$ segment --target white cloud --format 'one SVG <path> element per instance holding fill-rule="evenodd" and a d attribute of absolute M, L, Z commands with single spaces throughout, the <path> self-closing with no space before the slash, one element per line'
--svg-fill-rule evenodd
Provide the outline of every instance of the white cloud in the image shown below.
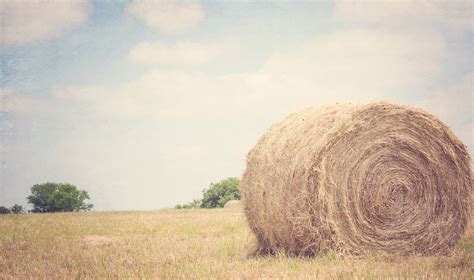
<path fill-rule="evenodd" d="M 0 46 L 20 45 L 40 40 L 48 39 L 58 35 L 62 32 L 86 22 L 91 9 L 89 1 L 85 0 L 75 0 L 63 1 L 54 0 L 50 1 L 0 1 Z"/>
<path fill-rule="evenodd" d="M 291 52 L 274 54 L 264 66 L 260 72 L 265 84 L 273 86 L 271 91 L 289 95 L 288 92 L 296 93 L 301 97 L 306 96 L 306 99 L 317 96 L 317 101 L 357 100 L 361 101 L 386 97 L 392 92 L 395 96 L 417 85 L 425 83 L 441 71 L 440 63 L 445 53 L 445 45 L 442 38 L 435 33 L 419 33 L 415 32 L 393 33 L 388 33 L 376 31 L 355 30 L 353 31 L 343 31 L 320 36 L 299 49 Z"/>
<path fill-rule="evenodd" d="M 147 42 L 142 42 L 133 47 L 130 51 L 129 58 L 132 62 L 140 64 L 151 65 L 198 65 L 205 64 L 216 58 L 220 51 L 218 47 L 214 46 L 190 42 L 182 42 L 178 43 L 174 46 L 169 46 L 160 42 L 153 43 Z"/>
<path fill-rule="evenodd" d="M 152 1 L 146 0 L 135 0 L 126 8 L 126 12 L 144 22 L 147 26 L 159 29 L 161 32 L 169 34 L 177 34 L 187 31 L 199 23 L 203 19 L 204 15 L 203 7 L 200 2 L 194 1 L 170 0 L 156 0 Z"/>
<path fill-rule="evenodd" d="M 220 102 L 217 100 L 212 100 L 214 96 L 223 85 L 220 81 L 213 82 L 211 78 L 204 75 L 192 74 L 175 71 L 164 71 L 154 70 L 136 80 L 115 88 L 87 87 L 76 87 L 56 88 L 53 92 L 55 96 L 66 99 L 83 102 L 87 105 L 92 106 L 96 112 L 121 116 L 136 117 L 151 117 L 155 116 L 164 117 L 169 117 L 188 116 L 197 112 L 202 112 L 199 108 L 204 107 L 205 111 L 209 106 L 208 102 Z M 199 102 L 195 103 L 197 97 Z"/>
<path fill-rule="evenodd" d="M 15 113 L 24 113 L 37 112 L 40 108 L 39 103 L 34 99 L 30 96 L 16 92 L 13 90 L 6 88 L 0 88 L 0 112 Z"/>
<path fill-rule="evenodd" d="M 397 0 L 370 1 L 335 0 L 334 14 L 335 18 L 355 22 L 371 24 L 379 26 L 391 25 L 392 26 L 404 26 L 416 23 L 435 24 L 441 24 L 453 28 L 467 29 L 472 28 L 473 10 L 473 2 L 468 0 L 444 1 L 406 0 L 401 1 Z"/>
<path fill-rule="evenodd" d="M 446 51 L 443 41 L 436 33 L 399 33 L 389 34 L 382 32 L 358 30 L 322 35 L 297 49 L 285 52 L 275 52 L 257 72 L 218 76 L 213 76 L 179 71 L 159 70 L 150 71 L 139 79 L 114 88 L 89 88 L 85 87 L 57 88 L 56 95 L 61 97 L 88 102 L 99 112 L 130 116 L 195 117 L 202 115 L 226 116 L 235 114 L 254 115 L 276 114 L 283 115 L 298 108 L 318 104 L 336 102 L 364 102 L 380 99 L 390 99 L 395 100 L 404 94 L 408 94 L 419 86 L 427 86 L 441 71 L 440 65 Z"/>

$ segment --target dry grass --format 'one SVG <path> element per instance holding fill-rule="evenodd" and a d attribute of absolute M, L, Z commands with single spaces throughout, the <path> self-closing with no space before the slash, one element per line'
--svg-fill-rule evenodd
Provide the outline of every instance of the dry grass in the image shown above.
<path fill-rule="evenodd" d="M 240 185 L 246 217 L 260 244 L 259 253 L 272 253 L 282 250 L 291 255 L 314 255 L 333 250 L 346 254 L 363 254 L 372 253 L 407 255 L 447 255 L 464 233 L 470 214 L 469 207 L 472 190 L 471 175 L 471 162 L 465 146 L 445 125 L 434 116 L 415 108 L 381 102 L 362 106 L 345 104 L 311 108 L 292 114 L 269 129 L 247 156 L 247 167 Z"/>
<path fill-rule="evenodd" d="M 394 278 L 425 279 L 474 278 L 474 231 L 472 224 L 450 257 L 382 257 L 372 256 L 344 257 L 332 252 L 311 259 L 291 258 L 281 254 L 271 257 L 252 257 L 247 255 L 257 244 L 241 213 L 222 209 L 217 210 L 165 210 L 150 212 L 118 212 L 6 215 L 0 216 L 0 279 L 81 279 L 98 278 L 117 279 L 121 278 L 192 279 L 315 279 L 319 278 L 342 279 L 352 278 L 367 279 Z"/>

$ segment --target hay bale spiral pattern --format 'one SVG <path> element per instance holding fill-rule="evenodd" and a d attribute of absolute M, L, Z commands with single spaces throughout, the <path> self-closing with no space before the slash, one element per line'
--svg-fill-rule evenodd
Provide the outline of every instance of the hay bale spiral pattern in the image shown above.
<path fill-rule="evenodd" d="M 247 156 L 247 166 L 240 185 L 247 220 L 259 243 L 259 253 L 270 253 L 280 250 L 293 255 L 312 255 L 331 250 L 354 254 L 377 252 L 417 255 L 447 254 L 465 231 L 470 212 L 471 180 L 471 162 L 465 146 L 446 126 L 435 117 L 418 109 L 386 103 L 375 103 L 363 106 L 337 105 L 307 109 L 290 115 L 283 121 L 272 126 Z"/>

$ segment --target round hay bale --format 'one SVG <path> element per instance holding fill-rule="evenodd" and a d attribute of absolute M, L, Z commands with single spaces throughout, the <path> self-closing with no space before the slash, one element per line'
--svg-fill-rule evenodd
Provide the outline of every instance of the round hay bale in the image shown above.
<path fill-rule="evenodd" d="M 227 202 L 226 202 L 224 206 L 225 209 L 233 210 L 237 211 L 241 211 L 242 210 L 242 206 L 241 201 L 237 200 L 231 200 Z"/>
<path fill-rule="evenodd" d="M 354 254 L 377 252 L 417 255 L 447 254 L 464 232 L 469 218 L 472 187 L 470 158 L 465 146 L 444 124 L 435 117 L 418 109 L 386 103 L 375 103 L 364 106 L 338 105 L 307 109 L 290 115 L 283 121 L 272 126 L 247 155 L 247 166 L 240 185 L 246 218 L 260 245 L 258 253 L 271 253 L 282 250 L 291 255 L 312 255 L 330 250 Z"/>

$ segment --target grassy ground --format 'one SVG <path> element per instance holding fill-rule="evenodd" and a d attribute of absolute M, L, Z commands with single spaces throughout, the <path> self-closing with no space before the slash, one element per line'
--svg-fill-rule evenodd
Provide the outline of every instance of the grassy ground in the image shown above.
<path fill-rule="evenodd" d="M 388 278 L 432 279 L 436 278 L 449 279 L 455 278 L 472 279 L 474 274 L 474 230 L 472 224 L 451 257 L 409 257 L 387 256 L 344 257 L 331 253 L 312 259 L 289 258 L 283 255 L 272 257 L 248 257 L 256 244 L 242 214 L 223 209 L 217 210 L 165 210 L 150 212 L 119 212 L 7 215 L 0 216 L 0 279 L 19 278 L 71 279 L 76 278 L 149 278 L 172 279 L 257 279 L 292 278 L 302 279 L 353 278 L 373 279 Z"/>

